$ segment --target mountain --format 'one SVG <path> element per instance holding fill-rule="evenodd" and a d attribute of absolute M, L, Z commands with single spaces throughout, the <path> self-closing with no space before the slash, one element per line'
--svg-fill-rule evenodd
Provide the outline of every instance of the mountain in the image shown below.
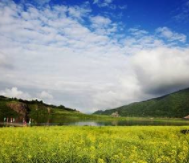
<path fill-rule="evenodd" d="M 100 110 L 94 113 L 95 114 L 106 115 L 111 115 L 112 113 L 119 112 L 117 113 L 121 116 L 125 116 L 132 117 L 130 116 L 141 117 L 170 117 L 181 118 L 186 116 L 189 115 L 189 88 L 187 89 L 181 90 L 177 92 L 172 93 L 164 96 L 148 100 L 147 101 L 137 102 L 127 105 L 122 106 L 114 109 L 106 110 L 104 111 Z"/>
<path fill-rule="evenodd" d="M 41 117 L 46 117 L 50 115 L 59 115 L 78 114 L 82 114 L 77 111 L 77 110 L 65 107 L 61 105 L 59 106 L 51 105 L 43 103 L 43 101 L 33 100 L 31 101 L 13 98 L 3 97 L 5 96 L 0 96 L 0 117 L 1 121 L 4 117 L 19 117 L 27 119 L 30 117 L 34 118 L 38 117 L 43 118 Z"/>

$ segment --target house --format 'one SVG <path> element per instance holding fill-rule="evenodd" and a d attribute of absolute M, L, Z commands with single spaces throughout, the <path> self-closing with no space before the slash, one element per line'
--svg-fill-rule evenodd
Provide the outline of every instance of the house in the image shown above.
<path fill-rule="evenodd" d="M 110 115 L 113 117 L 119 117 L 118 111 L 117 111 L 113 113 Z"/>
<path fill-rule="evenodd" d="M 185 119 L 189 119 L 189 115 L 188 115 L 183 118 Z"/>

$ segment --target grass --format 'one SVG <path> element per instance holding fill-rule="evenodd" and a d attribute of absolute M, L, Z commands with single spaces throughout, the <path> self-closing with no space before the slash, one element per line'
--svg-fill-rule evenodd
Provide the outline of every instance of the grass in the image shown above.
<path fill-rule="evenodd" d="M 30 101 L 26 100 L 5 97 L 0 95 L 0 121 L 2 121 L 4 117 L 12 117 L 17 118 L 22 116 L 8 106 L 10 105 L 8 104 L 17 104 L 17 108 L 16 110 L 18 111 L 19 107 L 18 104 L 23 104 L 25 105 L 24 109 L 27 110 L 27 113 L 29 117 L 35 119 L 39 119 L 39 117 L 42 117 L 42 122 L 43 120 L 44 119 L 48 119 L 49 117 L 49 111 L 51 115 L 51 116 L 56 115 L 63 115 L 68 116 L 72 115 L 76 117 L 79 117 L 79 114 L 83 114 L 78 112 L 74 109 L 72 109 L 62 106 L 63 105 L 58 106 L 45 104 L 43 101 L 34 100 Z M 24 108 L 19 108 L 21 109 L 23 109 Z M 14 106 L 15 108 L 16 108 L 16 106 Z"/>
<path fill-rule="evenodd" d="M 22 119 L 20 115 L 13 110 L 8 107 L 8 104 L 13 103 L 17 104 L 20 103 L 24 103 L 27 107 L 28 117 L 33 119 L 37 122 L 40 123 L 44 123 L 48 121 L 52 123 L 58 123 L 62 124 L 66 122 L 70 122 L 87 121 L 105 122 L 116 121 L 120 121 L 118 122 L 125 121 L 147 121 L 145 122 L 152 121 L 156 122 L 177 123 L 181 123 L 184 125 L 188 125 L 189 121 L 186 121 L 180 118 L 160 118 L 142 117 L 113 117 L 105 115 L 94 115 L 96 114 L 89 115 L 78 112 L 75 110 L 61 106 L 48 105 L 40 101 L 35 100 L 31 101 L 24 100 L 12 98 L 8 98 L 6 97 L 0 96 L 0 122 L 2 122 L 5 116 L 6 117 L 11 117 L 18 118 Z M 48 109 L 50 109 L 50 113 L 49 115 Z"/>
<path fill-rule="evenodd" d="M 11 117 L 17 117 L 18 116 L 18 112 L 17 114 L 14 110 L 10 109 L 7 105 L 7 102 L 5 101 L 6 102 L 1 102 L 1 98 L 0 100 L 0 120 L 2 120 L 5 116 L 9 115 Z"/>
<path fill-rule="evenodd" d="M 184 129 L 189 129 L 189 127 L 155 127 L 153 126 L 147 127 L 88 127 L 60 126 L 62 127 L 35 127 L 13 128 L 0 128 L 0 163 L 18 163 L 29 163 L 36 162 L 40 163 L 44 162 L 55 163 L 102 163 L 106 162 L 111 163 L 189 163 L 189 134 L 182 134 L 180 131 Z"/>

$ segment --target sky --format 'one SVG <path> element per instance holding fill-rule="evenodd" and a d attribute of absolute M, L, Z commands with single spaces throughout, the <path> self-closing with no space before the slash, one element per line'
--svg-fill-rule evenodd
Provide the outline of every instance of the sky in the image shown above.
<path fill-rule="evenodd" d="M 39 99 L 49 104 L 62 105 L 73 108 L 85 113 L 91 113 L 95 111 L 109 109 L 135 102 L 157 97 L 189 87 L 189 0 L 76 0 L 0 0 L 0 94 L 5 96 L 26 99 Z"/>

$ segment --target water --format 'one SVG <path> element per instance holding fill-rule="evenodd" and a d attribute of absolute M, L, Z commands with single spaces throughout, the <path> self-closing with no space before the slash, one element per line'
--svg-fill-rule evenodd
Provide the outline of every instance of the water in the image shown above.
<path fill-rule="evenodd" d="M 187 122 L 179 122 L 163 121 L 164 122 L 156 121 L 149 121 L 139 120 L 141 121 L 135 120 L 129 120 L 125 121 L 99 121 L 101 122 L 93 121 L 89 121 L 85 122 L 83 121 L 70 123 L 66 125 L 82 126 L 184 126 L 189 125 L 189 122 L 185 121 Z"/>
<path fill-rule="evenodd" d="M 102 118 L 94 119 L 89 119 L 89 117 L 81 117 L 71 116 L 59 115 L 45 116 L 46 115 L 38 117 L 31 117 L 27 119 L 26 119 L 22 117 L 15 117 L 14 119 L 14 123 L 11 123 L 11 118 L 13 121 L 13 117 L 8 117 L 8 122 L 2 122 L 4 121 L 4 117 L 0 117 L 0 127 L 7 126 L 15 126 L 20 127 L 26 125 L 26 124 L 22 123 L 26 120 L 27 121 L 27 125 L 29 125 L 29 123 L 28 122 L 32 120 L 31 126 L 185 126 L 189 126 L 189 122 L 188 120 L 178 119 L 161 119 L 158 121 L 157 119 L 147 118 L 137 118 L 139 119 L 134 118 L 120 119 L 114 118 L 107 120 L 108 119 L 104 120 Z"/>
<path fill-rule="evenodd" d="M 64 120 L 56 122 L 57 121 L 49 120 L 45 122 L 39 122 L 33 121 L 31 125 L 32 126 L 185 126 L 189 125 L 189 121 L 184 121 L 186 120 L 180 121 L 173 121 L 169 120 L 165 121 L 145 120 L 126 120 L 116 121 L 118 120 L 112 121 L 103 121 L 91 120 L 86 121 L 70 119 L 64 119 Z M 21 122 L 12 123 L 8 122 L 0 122 L 0 127 L 4 127 L 15 126 L 20 127 L 25 125 Z M 28 122 L 27 125 L 28 126 L 29 126 Z"/>

